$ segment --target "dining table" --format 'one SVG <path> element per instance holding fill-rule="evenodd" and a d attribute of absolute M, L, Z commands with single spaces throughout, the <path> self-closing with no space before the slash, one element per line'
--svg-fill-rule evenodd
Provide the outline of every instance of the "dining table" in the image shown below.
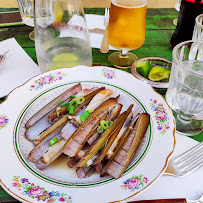
<path fill-rule="evenodd" d="M 134 53 L 140 58 L 149 57 L 160 57 L 172 61 L 172 49 L 170 46 L 170 40 L 171 36 L 175 29 L 175 25 L 173 24 L 173 20 L 177 18 L 178 13 L 175 9 L 171 8 L 164 8 L 154 9 L 147 9 L 146 26 L 146 31 L 145 42 L 143 46 L 136 50 L 131 51 Z M 29 39 L 29 34 L 34 28 L 24 25 L 19 26 L 14 26 L 0 27 L 0 41 L 2 41 L 14 37 L 20 45 L 31 58 L 37 63 L 37 61 L 34 41 Z M 115 51 L 111 50 L 107 54 L 102 54 L 98 48 L 92 48 L 93 65 L 95 66 L 99 65 L 106 66 L 110 66 L 108 59 L 109 55 Z M 0 203 L 7 202 L 7 203 L 18 202 L 5 191 L 0 187 Z M 104 15 L 104 8 L 85 8 L 84 10 L 86 14 L 91 14 Z M 203 141 L 203 131 L 201 134 L 195 136 L 189 137 L 199 142 Z M 0 12 L 18 11 L 18 8 L 0 8 Z M 4 98 L 0 98 L 0 103 L 4 101 L 7 97 L 2 97 Z M 130 68 L 124 70 L 130 73 Z"/>

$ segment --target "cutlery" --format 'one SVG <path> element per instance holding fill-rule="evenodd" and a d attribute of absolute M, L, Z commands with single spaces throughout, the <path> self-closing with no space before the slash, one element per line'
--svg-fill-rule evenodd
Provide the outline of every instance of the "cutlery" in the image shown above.
<path fill-rule="evenodd" d="M 197 200 L 188 200 L 184 198 L 170 199 L 164 199 L 148 200 L 143 200 L 137 201 L 127 202 L 130 203 L 203 203 L 203 193 L 202 196 Z"/>
<path fill-rule="evenodd" d="M 106 31 L 105 29 L 104 35 L 101 46 L 100 51 L 102 53 L 108 53 L 109 51 L 109 46 L 107 36 L 108 28 L 109 18 L 109 14 L 110 8 L 105 8 L 105 13 L 104 24 L 106 27 Z"/>
<path fill-rule="evenodd" d="M 7 53 L 8 55 L 9 50 L 6 51 L 6 52 L 1 55 L 0 56 L 0 70 L 2 68 L 3 64 L 3 63 L 5 60 Z"/>
<path fill-rule="evenodd" d="M 88 29 L 89 32 L 96 33 L 104 34 L 105 32 L 106 31 L 100 28 L 95 28 L 93 29 Z"/>
<path fill-rule="evenodd" d="M 177 176 L 182 177 L 190 174 L 202 166 L 203 166 L 203 142 L 200 142 L 200 143 L 191 148 L 183 153 L 175 157 L 170 160 L 164 174 L 169 175 Z"/>

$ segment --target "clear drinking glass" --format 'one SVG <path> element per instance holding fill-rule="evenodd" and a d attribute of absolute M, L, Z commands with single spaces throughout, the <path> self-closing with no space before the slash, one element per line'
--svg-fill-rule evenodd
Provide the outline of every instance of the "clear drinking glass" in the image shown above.
<path fill-rule="evenodd" d="M 83 8 L 79 0 L 39 0 L 35 2 L 35 45 L 37 56 L 38 63 L 42 72 L 45 72 L 49 70 L 61 68 L 68 68 L 79 65 L 92 65 L 92 54 L 89 36 L 84 13 Z"/>
<path fill-rule="evenodd" d="M 108 41 L 110 45 L 116 48 L 121 50 L 121 52 L 116 52 L 110 55 L 108 59 L 111 64 L 119 68 L 128 68 L 137 60 L 137 56 L 131 53 L 128 53 L 128 51 L 137 49 L 141 47 L 144 43 L 145 39 L 145 28 L 146 20 L 147 0 L 112 0 L 111 3 L 110 16 L 108 28 Z"/>
<path fill-rule="evenodd" d="M 18 3 L 21 16 L 24 23 L 25 24 L 29 26 L 34 27 L 34 0 L 17 0 L 17 4 Z M 32 31 L 29 35 L 30 39 L 33 40 L 34 40 L 34 31 Z"/>
<path fill-rule="evenodd" d="M 198 16 L 197 15 L 196 20 L 195 26 L 194 28 L 192 40 L 196 41 L 197 40 L 203 40 L 203 14 L 202 14 Z"/>
<path fill-rule="evenodd" d="M 34 0 L 17 0 L 19 7 L 20 12 L 22 17 L 23 22 L 27 25 L 33 27 L 34 27 Z"/>
<path fill-rule="evenodd" d="M 198 134 L 203 131 L 203 41 L 187 41 L 177 45 L 173 50 L 173 55 L 172 68 L 169 82 L 169 86 L 166 95 L 166 99 L 173 111 L 176 122 L 176 130 L 185 135 L 194 135 Z"/>

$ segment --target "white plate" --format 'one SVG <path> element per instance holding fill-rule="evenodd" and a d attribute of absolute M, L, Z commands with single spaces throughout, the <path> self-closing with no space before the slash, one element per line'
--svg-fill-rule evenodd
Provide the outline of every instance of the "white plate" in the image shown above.
<path fill-rule="evenodd" d="M 107 67 L 94 67 L 79 66 L 69 69 L 60 69 L 51 71 L 40 75 L 30 80 L 22 86 L 14 90 L 0 106 L 0 160 L 1 164 L 0 171 L 0 184 L 10 195 L 23 202 L 49 202 L 100 203 L 122 201 L 128 200 L 151 185 L 164 171 L 167 165 L 168 160 L 174 149 L 175 145 L 175 125 L 171 110 L 162 96 L 155 92 L 149 85 L 142 81 L 137 79 L 127 72 Z M 150 114 L 150 125 L 146 134 L 145 138 L 141 144 L 131 164 L 122 176 L 122 177 L 116 180 L 109 176 L 101 178 L 95 172 L 85 179 L 78 179 L 74 169 L 67 168 L 67 157 L 62 156 L 43 171 L 38 170 L 35 165 L 27 160 L 27 155 L 33 147 L 32 143 L 26 140 L 24 136 L 26 121 L 36 112 L 54 98 L 78 82 L 84 87 L 96 87 L 104 86 L 110 89 L 114 90 L 115 94 L 121 94 L 119 102 L 123 104 L 123 111 L 132 103 L 134 104 L 133 113 L 135 117 L 137 112 L 146 112 Z"/>

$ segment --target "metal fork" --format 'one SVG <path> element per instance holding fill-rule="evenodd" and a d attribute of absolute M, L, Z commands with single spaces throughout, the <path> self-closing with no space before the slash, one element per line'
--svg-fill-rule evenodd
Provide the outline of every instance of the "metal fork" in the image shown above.
<path fill-rule="evenodd" d="M 109 51 L 109 46 L 107 36 L 107 32 L 109 21 L 109 16 L 110 8 L 105 8 L 104 24 L 106 27 L 106 31 L 105 29 L 104 35 L 101 46 L 100 51 L 102 53 L 108 53 Z"/>
<path fill-rule="evenodd" d="M 110 14 L 110 8 L 105 8 L 105 12 L 104 21 L 104 25 L 107 26 L 108 26 L 109 20 L 109 14 L 110 16 L 109 12 Z"/>
<path fill-rule="evenodd" d="M 182 177 L 190 174 L 202 166 L 203 166 L 203 142 L 201 142 L 195 146 L 191 148 L 185 152 L 176 157 L 175 157 L 169 161 L 168 166 L 164 174 L 169 175 L 177 176 Z"/>
<path fill-rule="evenodd" d="M 5 61 L 6 55 L 8 54 L 9 50 L 6 51 L 6 52 L 1 55 L 0 56 L 0 70 L 2 66 L 4 61 Z"/>
<path fill-rule="evenodd" d="M 161 203 L 165 202 L 172 203 L 184 203 L 182 202 L 189 203 L 203 203 L 203 193 L 202 196 L 197 200 L 189 200 L 184 198 L 168 199 L 164 199 L 148 200 L 143 200 L 128 202 L 129 203 L 147 203 L 145 202 L 150 203 Z"/>

